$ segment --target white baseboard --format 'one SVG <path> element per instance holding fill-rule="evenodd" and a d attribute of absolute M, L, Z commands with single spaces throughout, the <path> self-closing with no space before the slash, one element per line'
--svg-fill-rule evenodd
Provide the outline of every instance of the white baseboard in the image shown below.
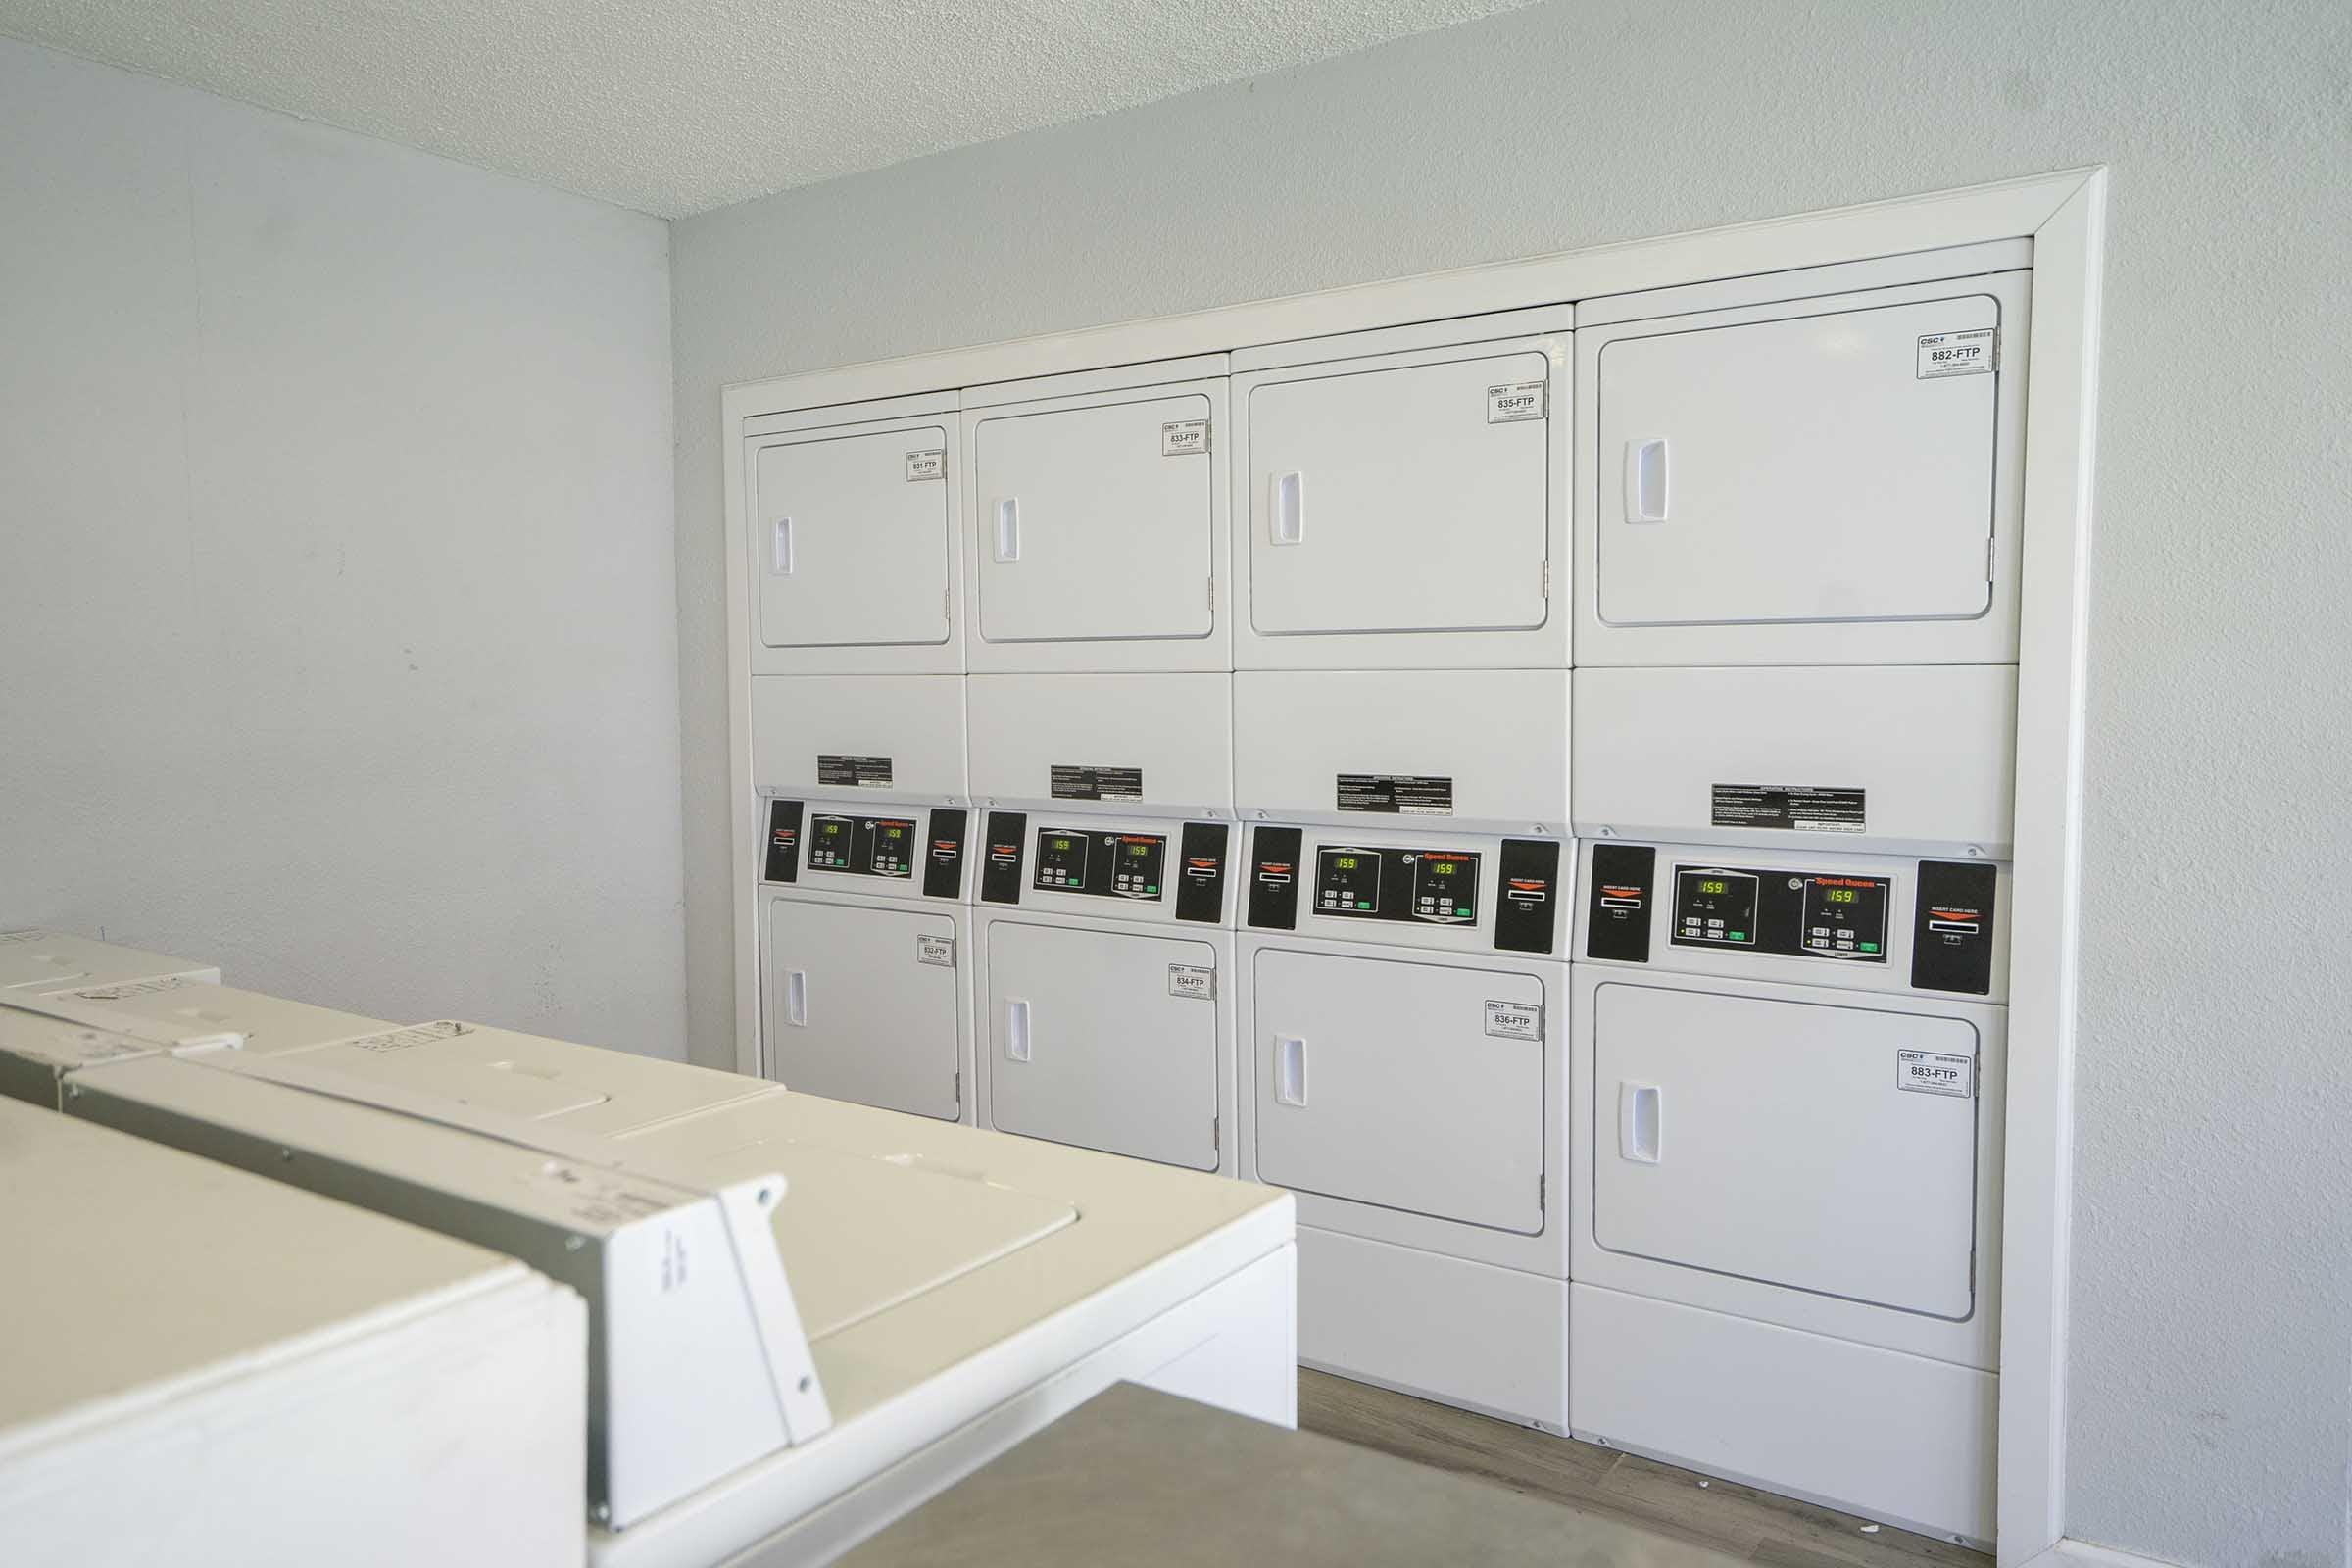
<path fill-rule="evenodd" d="M 2022 1568 L 2180 1568 L 2166 1560 L 2063 1537 L 2046 1549 L 2027 1561 Z"/>

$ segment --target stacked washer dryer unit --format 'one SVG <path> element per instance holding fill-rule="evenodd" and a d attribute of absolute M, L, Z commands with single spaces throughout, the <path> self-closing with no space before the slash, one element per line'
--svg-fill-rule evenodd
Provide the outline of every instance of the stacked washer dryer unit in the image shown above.
<path fill-rule="evenodd" d="M 759 998 L 762 1070 L 795 1090 L 969 1123 L 973 1107 L 962 557 L 956 538 L 962 488 L 955 392 L 768 416 L 745 425 L 740 475 L 751 531 L 750 770 L 759 804 L 758 842 L 745 848 L 758 867 Z"/>
<path fill-rule="evenodd" d="M 976 912 L 979 1122 L 999 1130 L 1225 1174 L 1234 1173 L 1233 825 L 1226 356 L 968 389 L 962 395 L 971 781 L 982 814 Z"/>
<path fill-rule="evenodd" d="M 1558 307 L 1275 346 L 1234 355 L 1233 527 L 1236 579 L 1236 796 L 1247 834 L 1237 972 L 1242 1052 L 1241 1172 L 1298 1194 L 1300 1358 L 1308 1364 L 1562 1432 L 1567 1424 L 1566 892 L 1573 870 L 1568 802 L 1570 615 L 1567 593 L 1571 311 Z"/>
<path fill-rule="evenodd" d="M 1572 1425 L 1577 1434 L 1974 1544 L 1992 1538 L 2008 885 L 2016 702 L 2022 451 L 2030 253 L 2022 242 L 1580 304 L 1574 821 L 1586 843 L 1574 945 Z"/>

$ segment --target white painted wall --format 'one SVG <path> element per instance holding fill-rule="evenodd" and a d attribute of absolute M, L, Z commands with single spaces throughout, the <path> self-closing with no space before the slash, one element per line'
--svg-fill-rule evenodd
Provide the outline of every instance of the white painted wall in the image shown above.
<path fill-rule="evenodd" d="M 1952 7 L 1566 0 L 1293 72 L 687 219 L 674 228 L 678 530 L 692 1042 L 697 1059 L 725 1065 L 732 1049 L 719 390 L 722 383 L 2104 162 L 2115 168 L 2095 581 L 2070 1454 L 2072 1535 L 2189 1563 L 2306 1568 L 2346 1561 L 2346 1455 L 2352 1452 L 2352 982 L 2336 929 L 2352 844 L 2346 693 L 2352 690 L 2352 10 L 2337 0 L 2171 4 L 1991 0 Z"/>
<path fill-rule="evenodd" d="M 0 928 L 45 923 L 220 961 L 232 981 L 403 1021 L 454 1014 L 673 1056 L 683 1052 L 666 225 L 660 220 L 11 41 L 0 40 Z"/>

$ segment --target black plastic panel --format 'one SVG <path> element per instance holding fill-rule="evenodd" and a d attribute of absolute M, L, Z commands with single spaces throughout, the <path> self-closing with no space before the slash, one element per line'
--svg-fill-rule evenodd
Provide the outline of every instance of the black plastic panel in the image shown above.
<path fill-rule="evenodd" d="M 1302 837 L 1301 829 L 1260 826 L 1252 829 L 1250 876 L 1247 924 L 1263 929 L 1290 930 L 1296 929 Z"/>
<path fill-rule="evenodd" d="M 1020 898 L 1027 816 L 1022 812 L 991 811 L 987 817 L 987 829 L 982 847 L 981 897 L 985 903 L 1017 904 Z"/>
<path fill-rule="evenodd" d="M 1672 946 L 1884 964 L 1887 961 L 1886 924 L 1891 883 L 1888 878 L 1704 863 L 1678 863 L 1672 870 L 1668 934 Z"/>
<path fill-rule="evenodd" d="M 1559 883 L 1560 844 L 1554 840 L 1505 839 L 1498 859 L 1499 884 L 1496 898 L 1495 944 L 1496 950 L 1547 955 L 1553 952 L 1562 899 Z"/>
<path fill-rule="evenodd" d="M 1979 995 L 1989 994 L 1994 951 L 1996 868 L 1984 863 L 1921 861 L 1914 919 L 1911 984 L 1916 988 Z"/>
<path fill-rule="evenodd" d="M 923 883 L 924 896 L 953 899 L 961 897 L 968 813 L 963 808 L 942 808 L 930 810 Z"/>
<path fill-rule="evenodd" d="M 1215 822 L 1187 823 L 1182 830 L 1177 877 L 1176 915 L 1179 920 L 1218 923 L 1223 917 L 1222 904 L 1230 831 L 1226 824 Z"/>
<path fill-rule="evenodd" d="M 800 840 L 804 808 L 802 801 L 778 800 L 770 801 L 766 842 L 763 848 L 762 881 L 791 883 L 797 881 Z"/>
<path fill-rule="evenodd" d="M 1031 887 L 1043 891 L 1156 903 L 1165 896 L 1166 835 L 1046 826 L 1037 829 Z"/>
<path fill-rule="evenodd" d="M 1646 963 L 1649 956 L 1656 852 L 1652 847 L 1598 843 L 1588 846 L 1592 869 L 1589 899 L 1587 958 Z"/>
<path fill-rule="evenodd" d="M 1324 846 L 1318 849 L 1310 908 L 1318 916 L 1358 920 L 1404 921 L 1476 927 L 1483 858 L 1475 852 L 1433 849 L 1382 849 L 1348 846 Z"/>

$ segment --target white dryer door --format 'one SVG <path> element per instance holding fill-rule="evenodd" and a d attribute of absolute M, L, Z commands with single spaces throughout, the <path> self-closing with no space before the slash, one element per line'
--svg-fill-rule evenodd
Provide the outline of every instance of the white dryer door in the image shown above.
<path fill-rule="evenodd" d="M 1542 352 L 1529 352 L 1384 368 L 1336 368 L 1331 375 L 1257 384 L 1247 395 L 1251 621 L 1259 633 L 1432 632 L 1531 628 L 1546 620 L 1547 429 L 1564 412 L 1543 407 L 1550 362 Z M 1505 398 L 1533 396 L 1535 415 L 1500 405 Z"/>
<path fill-rule="evenodd" d="M 771 1074 L 791 1090 L 952 1120 L 958 1117 L 958 990 L 955 968 L 921 960 L 937 947 L 923 939 L 956 939 L 956 922 L 946 914 L 770 898 L 767 907 L 764 1029 Z"/>
<path fill-rule="evenodd" d="M 1525 1234 L 1544 1230 L 1544 1049 L 1541 1041 L 1489 1032 L 1489 1003 L 1499 1003 L 1523 1021 L 1547 1001 L 1540 977 L 1439 963 L 1266 950 L 1254 961 L 1256 1156 L 1260 1179 L 1298 1191 Z M 1522 1021 L 1504 1029 L 1532 1034 Z"/>
<path fill-rule="evenodd" d="M 1216 1073 L 1218 1005 L 1209 998 L 1173 994 L 1171 968 L 1216 969 L 1215 948 L 1197 941 L 999 921 L 988 926 L 990 1119 L 998 1130 L 1204 1170 L 1216 1168 Z"/>
<path fill-rule="evenodd" d="M 977 508 L 980 631 L 990 642 L 1206 637 L 1212 629 L 1212 466 L 1206 448 L 1189 440 L 1177 451 L 1169 426 L 1192 427 L 1211 418 L 1210 399 L 1199 393 L 1037 413 L 1005 412 L 977 419 L 971 479 Z"/>
<path fill-rule="evenodd" d="M 1923 337 L 1987 333 L 2000 324 L 1996 300 L 1978 296 L 1617 339 L 1598 358 L 1598 610 L 1603 620 L 1621 625 L 1960 618 L 1983 614 L 1990 605 L 1996 373 L 1935 374 Z"/>
<path fill-rule="evenodd" d="M 1974 1095 L 1979 1040 L 1973 1023 L 1960 1018 L 1608 983 L 1595 992 L 1592 1152 L 1594 1239 L 1606 1250 L 1898 1309 L 1962 1320 L 1972 1312 L 1978 1103 Z"/>
<path fill-rule="evenodd" d="M 922 425 L 887 432 L 833 436 L 754 439 L 751 470 L 754 568 L 761 641 L 767 648 L 940 644 L 949 637 L 950 552 L 954 538 L 943 454 L 950 438 L 944 425 Z"/>

